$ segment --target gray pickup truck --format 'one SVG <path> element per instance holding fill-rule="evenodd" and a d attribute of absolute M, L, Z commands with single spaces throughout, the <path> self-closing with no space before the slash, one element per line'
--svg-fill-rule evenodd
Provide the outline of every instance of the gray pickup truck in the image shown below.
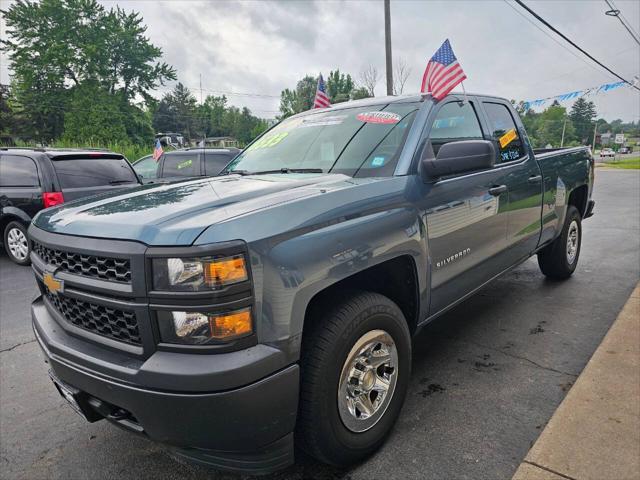
<path fill-rule="evenodd" d="M 32 303 L 33 330 L 47 360 L 54 385 L 78 413 L 90 421 L 106 419 L 123 428 L 172 447 L 178 455 L 220 468 L 255 473 L 273 472 L 294 462 L 294 444 L 321 461 L 342 467 L 366 458 L 382 444 L 399 414 L 409 384 L 413 336 L 424 326 L 505 272 L 536 254 L 543 275 L 564 280 L 574 273 L 580 252 L 582 221 L 593 213 L 594 160 L 587 146 L 535 154 L 517 113 L 507 100 L 483 95 L 450 95 L 437 103 L 429 96 L 375 98 L 318 109 L 287 118 L 257 139 L 217 176 L 165 185 L 152 185 L 69 203 L 40 212 L 30 226 L 32 266 L 42 295 Z"/>

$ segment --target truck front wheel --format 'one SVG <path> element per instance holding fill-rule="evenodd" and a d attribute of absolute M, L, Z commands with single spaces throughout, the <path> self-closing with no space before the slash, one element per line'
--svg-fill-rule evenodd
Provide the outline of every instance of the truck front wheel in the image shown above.
<path fill-rule="evenodd" d="M 569 206 L 567 212 L 563 229 L 560 235 L 551 244 L 547 246 L 538 253 L 538 261 L 540 269 L 545 276 L 555 279 L 565 279 L 570 277 L 576 269 L 580 252 L 582 232 L 580 212 L 573 206 Z"/>
<path fill-rule="evenodd" d="M 411 337 L 404 315 L 396 304 L 386 297 L 376 293 L 360 292 L 348 296 L 325 314 L 316 316 L 304 335 L 301 363 L 301 395 L 296 435 L 298 444 L 308 453 L 322 462 L 341 467 L 360 461 L 379 448 L 394 424 L 401 409 L 409 382 L 411 362 Z"/>

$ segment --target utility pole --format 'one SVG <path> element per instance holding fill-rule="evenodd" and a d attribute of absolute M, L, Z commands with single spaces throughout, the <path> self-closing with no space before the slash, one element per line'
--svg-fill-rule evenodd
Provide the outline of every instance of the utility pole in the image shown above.
<path fill-rule="evenodd" d="M 385 26 L 385 41 L 386 63 L 386 73 L 387 95 L 393 95 L 393 79 L 392 60 L 391 37 L 390 8 L 390 0 L 384 0 Z"/>
<path fill-rule="evenodd" d="M 592 153 L 596 152 L 595 151 L 595 149 L 597 130 L 597 121 L 594 126 L 594 130 L 592 146 Z"/>
<path fill-rule="evenodd" d="M 565 131 L 566 126 L 567 118 L 565 117 L 563 125 L 561 141 L 561 145 L 560 146 L 562 149 L 564 141 Z"/>

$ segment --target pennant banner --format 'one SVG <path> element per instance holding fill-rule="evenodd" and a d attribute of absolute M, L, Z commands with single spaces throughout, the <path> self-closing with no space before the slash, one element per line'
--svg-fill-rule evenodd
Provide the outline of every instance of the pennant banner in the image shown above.
<path fill-rule="evenodd" d="M 544 105 L 547 102 L 556 100 L 559 102 L 565 101 L 581 97 L 587 97 L 601 94 L 625 86 L 629 85 L 625 82 L 622 81 L 618 82 L 610 83 L 588 88 L 584 90 L 575 91 L 562 94 L 555 96 L 539 99 L 527 101 L 524 102 L 524 110 Z"/>

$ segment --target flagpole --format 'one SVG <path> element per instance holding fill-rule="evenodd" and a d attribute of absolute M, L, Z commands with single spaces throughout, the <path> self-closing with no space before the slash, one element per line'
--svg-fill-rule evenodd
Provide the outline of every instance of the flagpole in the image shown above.
<path fill-rule="evenodd" d="M 466 102 L 469 103 L 468 96 L 467 98 L 466 90 L 464 86 L 464 82 L 462 80 L 461 84 L 463 92 L 464 97 Z"/>

